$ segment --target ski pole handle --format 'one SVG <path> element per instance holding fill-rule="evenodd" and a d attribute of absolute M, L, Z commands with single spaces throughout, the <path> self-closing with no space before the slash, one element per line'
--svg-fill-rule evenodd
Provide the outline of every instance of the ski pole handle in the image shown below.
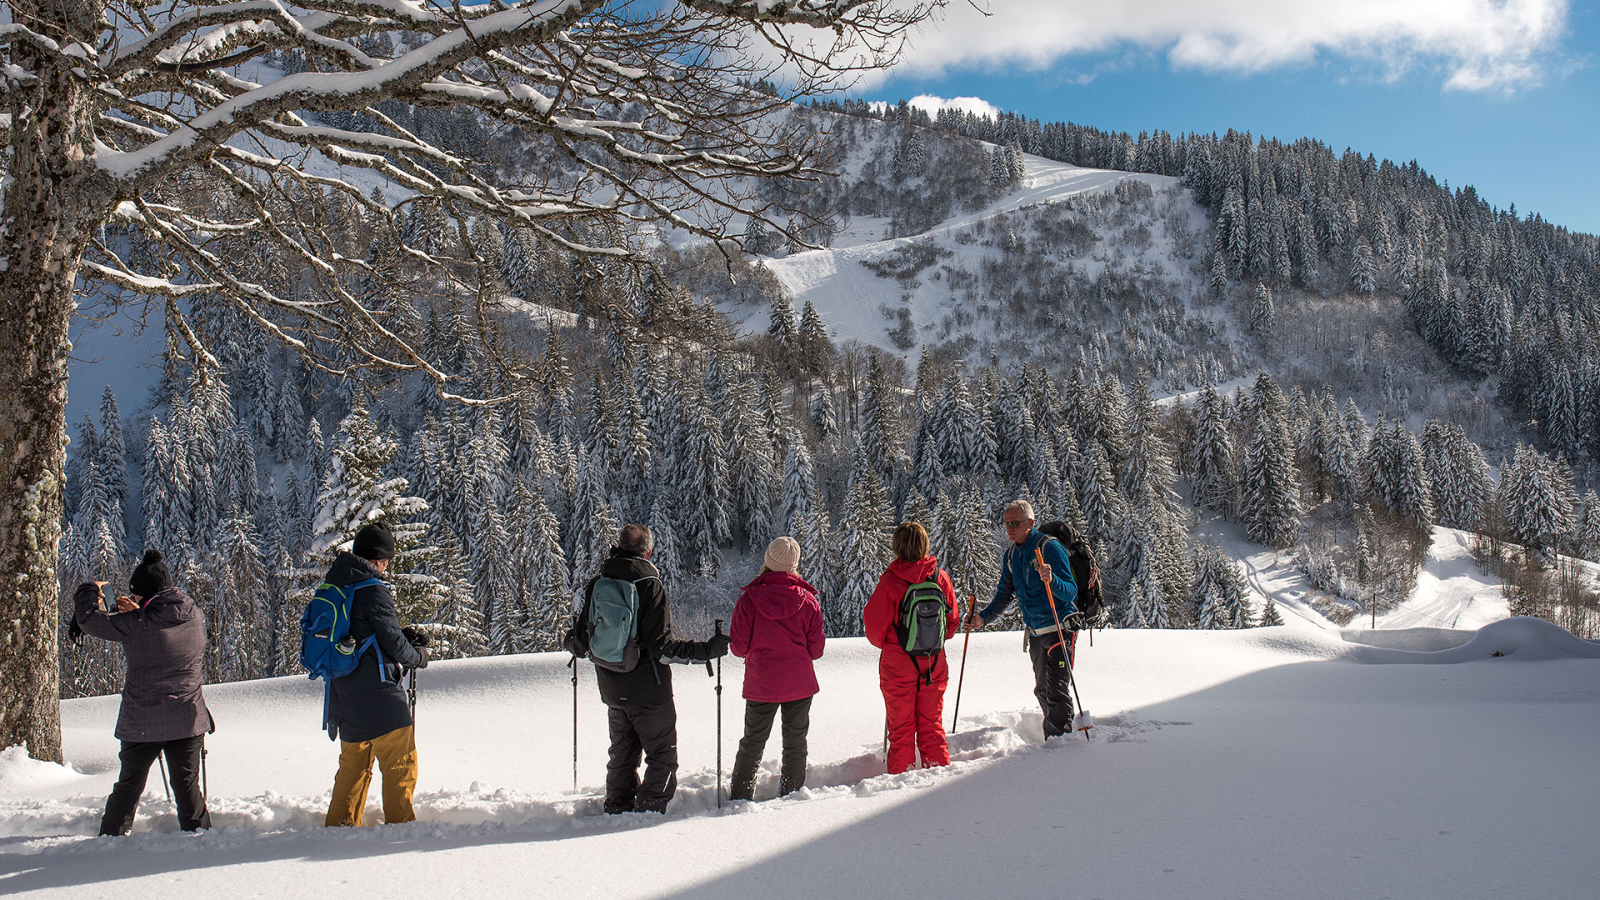
<path fill-rule="evenodd" d="M 714 620 L 714 636 L 718 636 L 722 634 L 723 620 L 719 618 Z M 716 673 L 713 667 L 711 660 L 707 659 L 705 663 L 707 669 L 708 677 L 714 677 Z"/>

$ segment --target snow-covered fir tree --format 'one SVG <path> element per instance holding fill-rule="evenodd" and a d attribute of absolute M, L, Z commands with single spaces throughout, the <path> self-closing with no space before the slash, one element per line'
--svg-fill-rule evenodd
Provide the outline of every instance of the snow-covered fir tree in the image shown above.
<path fill-rule="evenodd" d="M 96 459 L 110 503 L 114 504 L 117 514 L 107 521 L 114 539 L 121 544 L 126 544 L 126 513 L 128 509 L 127 450 L 116 397 L 110 385 L 106 385 L 100 404 L 100 424 L 96 446 Z"/>
<path fill-rule="evenodd" d="M 1250 326 L 1251 330 L 1263 335 L 1268 335 L 1272 332 L 1275 316 L 1274 300 L 1271 289 L 1263 282 L 1258 282 L 1255 290 L 1254 297 L 1250 312 Z"/>
<path fill-rule="evenodd" d="M 528 491 L 522 501 L 527 504 L 522 533 L 515 536 L 520 542 L 518 555 L 524 566 L 524 594 L 527 603 L 520 617 L 523 623 L 518 649 L 535 652 L 557 649 L 571 614 L 574 590 L 560 546 L 558 522 L 538 492 Z M 658 535 L 656 543 L 658 556 L 662 541 Z"/>
<path fill-rule="evenodd" d="M 812 503 L 817 489 L 815 473 L 809 451 L 797 431 L 791 431 L 784 469 L 782 496 L 777 519 L 784 528 L 792 529 L 796 520 L 808 517 L 812 512 Z"/>
<path fill-rule="evenodd" d="M 1207 386 L 1202 392 L 1196 411 L 1196 435 L 1191 464 L 1194 502 L 1227 518 L 1231 512 L 1235 493 L 1236 461 L 1225 402 L 1212 386 Z"/>
<path fill-rule="evenodd" d="M 1511 539 L 1525 545 L 1534 556 L 1548 561 L 1562 540 L 1572 533 L 1576 500 L 1571 485 L 1571 476 L 1562 462 L 1550 458 L 1534 449 L 1519 443 L 1511 463 L 1502 466 L 1499 487 L 1499 499 L 1507 531 Z"/>
<path fill-rule="evenodd" d="M 881 481 L 863 452 L 857 451 L 853 456 L 847 498 L 841 512 L 838 532 L 840 593 L 823 607 L 825 626 L 829 635 L 839 637 L 860 635 L 862 631 L 862 612 L 890 558 L 890 539 L 893 528 L 887 494 Z"/>
<path fill-rule="evenodd" d="M 429 576 L 409 571 L 408 551 L 422 543 L 428 526 L 418 520 L 429 508 L 422 498 L 408 495 L 409 483 L 404 477 L 388 476 L 398 450 L 398 442 L 377 432 L 368 411 L 359 404 L 339 423 L 325 479 L 316 499 L 311 541 L 306 555 L 303 593 L 307 599 L 338 550 L 349 550 L 360 527 L 380 521 L 391 529 L 396 537 L 397 554 L 387 579 L 395 584 L 396 610 L 403 618 L 424 620 L 418 606 L 427 600 Z"/>
<path fill-rule="evenodd" d="M 1280 626 L 1284 623 L 1272 596 L 1268 595 L 1263 607 L 1259 623 L 1260 627 Z"/>
<path fill-rule="evenodd" d="M 732 504 L 734 540 L 739 549 L 763 548 L 777 533 L 781 520 L 774 508 L 781 487 L 776 462 L 772 457 L 774 441 L 767 432 L 764 418 L 747 400 L 742 391 L 734 390 L 725 411 L 729 427 L 726 444 Z"/>
<path fill-rule="evenodd" d="M 1298 475 L 1295 469 L 1293 447 L 1287 432 L 1283 398 L 1275 383 L 1264 376 L 1258 379 L 1253 399 L 1254 411 L 1250 441 L 1246 453 L 1240 488 L 1239 518 L 1253 540 L 1282 549 L 1292 546 L 1299 529 L 1300 508 Z"/>

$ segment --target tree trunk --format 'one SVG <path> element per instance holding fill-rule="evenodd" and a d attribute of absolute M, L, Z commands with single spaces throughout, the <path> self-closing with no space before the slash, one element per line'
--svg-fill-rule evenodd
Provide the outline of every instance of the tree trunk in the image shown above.
<path fill-rule="evenodd" d="M 12 61 L 39 78 L 7 89 L 5 106 L 12 116 L 11 152 L 0 210 L 0 298 L 0 512 L 0 749 L 25 742 L 32 757 L 62 761 L 59 696 L 57 556 L 61 529 L 70 323 L 75 309 L 74 280 L 92 230 L 110 207 L 110 186 L 96 176 L 89 154 L 93 111 L 84 85 L 24 44 L 12 44 Z M 13 0 L 13 21 L 23 21 L 58 41 L 79 40 L 93 46 L 101 7 L 93 0 Z"/>

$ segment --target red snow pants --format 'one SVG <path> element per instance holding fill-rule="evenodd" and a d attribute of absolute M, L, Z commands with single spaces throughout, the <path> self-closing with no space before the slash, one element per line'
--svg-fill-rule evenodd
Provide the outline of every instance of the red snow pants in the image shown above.
<path fill-rule="evenodd" d="M 883 647 L 880 658 L 880 684 L 885 702 L 889 742 L 887 766 L 889 774 L 898 774 L 912 767 L 920 750 L 923 767 L 949 765 L 950 759 L 942 717 L 943 697 L 948 684 L 949 672 L 946 654 L 942 653 L 935 657 L 912 657 L 897 646 Z"/>

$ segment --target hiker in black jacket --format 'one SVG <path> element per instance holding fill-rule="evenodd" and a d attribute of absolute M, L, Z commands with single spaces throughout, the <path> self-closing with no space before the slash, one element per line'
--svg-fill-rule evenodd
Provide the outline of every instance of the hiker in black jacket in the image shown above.
<path fill-rule="evenodd" d="M 85 582 L 74 594 L 74 618 L 68 633 L 75 642 L 84 634 L 121 643 L 128 664 L 115 736 L 121 740 L 119 777 L 107 802 L 99 833 L 103 835 L 124 835 L 130 832 L 151 764 L 163 753 L 169 765 L 179 827 L 186 832 L 212 827 L 201 785 L 205 735 L 214 725 L 202 693 L 202 665 L 207 633 L 204 613 L 174 582 L 158 551 L 149 550 L 130 578 L 129 595 L 116 597 L 116 613 L 108 614 L 102 607 L 104 582 Z"/>
<path fill-rule="evenodd" d="M 586 585 L 584 604 L 562 642 L 575 657 L 589 654 L 589 615 L 596 584 L 602 577 L 633 583 L 637 598 L 637 663 L 631 671 L 621 672 L 596 665 L 600 697 L 608 708 L 610 743 L 604 810 L 608 814 L 637 811 L 664 812 L 675 791 L 677 766 L 676 719 L 669 662 L 701 662 L 726 655 L 730 638 L 720 634 L 706 641 L 677 640 L 672 637 L 669 602 L 657 570 L 651 562 L 652 536 L 647 526 L 632 523 L 623 527 L 618 541 L 597 577 Z M 642 783 L 637 773 L 642 751 L 646 765 Z"/>
<path fill-rule="evenodd" d="M 376 651 L 368 650 L 352 672 L 329 683 L 329 736 L 342 740 L 339 766 L 326 818 L 326 826 L 361 826 L 371 778 L 371 767 L 375 758 L 382 773 L 384 821 L 389 824 L 414 821 L 412 798 L 417 778 L 418 763 L 412 717 L 401 680 L 404 669 L 426 668 L 425 637 L 400 626 L 388 584 L 381 583 L 356 590 L 351 602 L 349 636 L 358 646 L 370 636 L 376 636 Z M 340 586 L 382 577 L 396 551 L 394 534 L 380 522 L 364 526 L 354 537 L 353 552 L 339 552 L 323 581 Z"/>

